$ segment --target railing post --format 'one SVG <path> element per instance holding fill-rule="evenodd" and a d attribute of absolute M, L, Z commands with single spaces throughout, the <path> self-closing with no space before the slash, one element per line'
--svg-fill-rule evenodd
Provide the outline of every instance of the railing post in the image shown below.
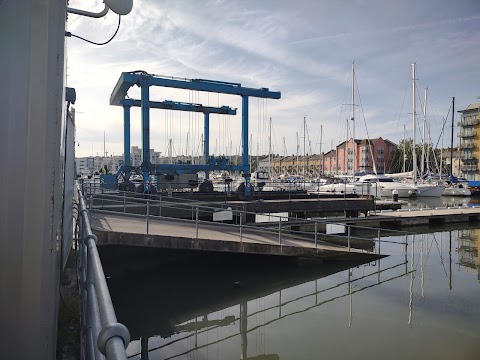
<path fill-rule="evenodd" d="M 317 224 L 319 223 L 315 222 L 315 248 L 317 248 Z"/>
<path fill-rule="evenodd" d="M 278 232 L 279 245 L 281 245 L 281 217 L 279 217 L 279 234 Z"/>
<path fill-rule="evenodd" d="M 378 253 L 380 256 L 381 250 L 380 252 L 381 246 L 381 231 L 379 228 L 378 233 Z"/>
<path fill-rule="evenodd" d="M 89 198 L 90 202 L 89 200 L 90 209 L 89 209 L 91 213 L 93 210 L 93 196 L 94 195 L 90 194 L 90 200 Z"/>
<path fill-rule="evenodd" d="M 243 215 L 244 214 L 240 213 L 240 230 L 239 228 L 240 234 L 240 242 L 242 245 L 243 241 L 242 227 L 243 221 Z"/>
<path fill-rule="evenodd" d="M 198 229 L 199 213 L 199 208 L 197 205 L 196 210 L 195 222 L 196 234 L 196 239 L 198 239 Z"/>
<path fill-rule="evenodd" d="M 149 200 L 147 200 L 146 207 L 146 233 L 149 234 L 149 210 L 150 212 L 149 205 Z"/>
<path fill-rule="evenodd" d="M 348 248 L 349 253 L 351 249 L 350 241 L 351 235 L 351 228 L 349 225 L 347 228 L 347 236 Z"/>
<path fill-rule="evenodd" d="M 408 259 L 407 255 L 408 245 L 408 234 L 406 234 L 405 247 L 405 262 L 406 274 L 408 271 L 408 265 L 407 267 Z"/>

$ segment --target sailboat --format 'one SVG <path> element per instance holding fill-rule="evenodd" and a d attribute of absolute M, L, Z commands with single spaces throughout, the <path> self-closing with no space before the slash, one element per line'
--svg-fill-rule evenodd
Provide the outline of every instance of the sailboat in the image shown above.
<path fill-rule="evenodd" d="M 318 193 L 324 193 L 348 194 L 365 195 L 373 195 L 378 198 L 380 193 L 376 191 L 376 184 L 368 182 L 356 182 L 355 179 L 356 154 L 355 131 L 355 111 L 354 104 L 355 74 L 354 61 L 352 64 L 352 115 L 351 119 L 353 122 L 352 131 L 353 153 L 353 157 L 352 176 L 350 182 L 348 182 L 346 177 L 343 181 L 326 184 L 318 187 Z M 348 118 L 347 121 L 347 139 L 345 143 L 345 155 L 346 157 L 348 146 Z"/>
<path fill-rule="evenodd" d="M 412 176 L 414 184 L 418 189 L 417 196 L 422 197 L 440 197 L 443 193 L 445 189 L 445 186 L 441 184 L 425 182 L 424 180 L 419 180 L 417 174 L 417 161 L 415 147 L 416 143 L 415 138 L 416 140 L 416 92 L 415 69 L 415 62 L 412 65 L 412 79 L 413 85 L 412 94 L 412 110 L 413 126 L 413 142 L 412 146 L 413 160 L 413 172 Z M 425 140 L 425 133 L 426 111 L 426 106 L 427 94 L 425 91 L 424 114 L 423 147 Z M 422 168 L 423 170 L 424 160 L 422 157 Z M 423 155 L 424 151 L 423 149 L 422 153 Z"/>

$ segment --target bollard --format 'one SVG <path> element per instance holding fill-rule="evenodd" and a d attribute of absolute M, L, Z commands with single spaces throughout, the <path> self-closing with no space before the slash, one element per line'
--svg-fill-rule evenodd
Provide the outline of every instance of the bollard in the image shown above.
<path fill-rule="evenodd" d="M 398 192 L 397 190 L 393 190 L 392 193 L 392 199 L 394 202 L 398 202 L 398 197 L 399 199 Z"/>
<path fill-rule="evenodd" d="M 315 248 L 317 248 L 317 224 L 319 223 L 315 222 Z"/>

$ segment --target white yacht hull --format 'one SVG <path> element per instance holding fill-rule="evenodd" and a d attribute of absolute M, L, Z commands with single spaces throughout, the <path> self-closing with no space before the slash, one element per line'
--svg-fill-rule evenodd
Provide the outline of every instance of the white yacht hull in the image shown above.
<path fill-rule="evenodd" d="M 372 195 L 375 197 L 379 197 L 382 195 L 377 193 L 375 184 L 365 183 L 338 183 L 332 184 L 322 185 L 318 187 L 318 192 L 321 193 L 346 194 L 353 194 L 361 196 L 367 196 Z M 313 191 L 309 193 L 316 193 L 316 191 Z"/>
<path fill-rule="evenodd" d="M 457 186 L 449 186 L 447 187 L 446 187 L 442 194 L 444 196 L 469 196 L 471 195 L 471 191 L 466 187 L 461 187 L 461 188 Z"/>
<path fill-rule="evenodd" d="M 380 186 L 380 192 L 382 197 L 392 197 L 393 195 L 393 190 L 397 191 L 399 199 L 400 198 L 407 198 L 413 195 L 416 195 L 418 190 L 416 187 L 412 186 L 408 186 L 408 185 L 400 187 L 401 186 L 389 187 L 391 186 L 386 186 L 380 183 L 379 188 Z"/>
<path fill-rule="evenodd" d="M 422 184 L 418 185 L 417 183 L 418 191 L 417 196 L 422 197 L 438 197 L 442 196 L 442 195 L 445 190 L 445 186 L 443 185 L 429 184 Z"/>

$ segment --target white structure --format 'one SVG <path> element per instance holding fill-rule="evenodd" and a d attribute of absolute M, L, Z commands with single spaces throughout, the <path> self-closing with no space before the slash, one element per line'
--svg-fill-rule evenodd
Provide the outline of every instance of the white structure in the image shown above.
<path fill-rule="evenodd" d="M 56 359 L 57 318 L 59 299 L 59 275 L 61 270 L 63 186 L 65 164 L 64 151 L 65 128 L 64 77 L 64 52 L 66 1 L 5 0 L 0 2 L 0 73 L 5 96 L 0 96 L 0 106 L 2 113 L 0 123 L 0 149 L 3 167 L 13 174 L 15 180 L 0 187 L 0 304 L 0 356 L 21 359 Z"/>

